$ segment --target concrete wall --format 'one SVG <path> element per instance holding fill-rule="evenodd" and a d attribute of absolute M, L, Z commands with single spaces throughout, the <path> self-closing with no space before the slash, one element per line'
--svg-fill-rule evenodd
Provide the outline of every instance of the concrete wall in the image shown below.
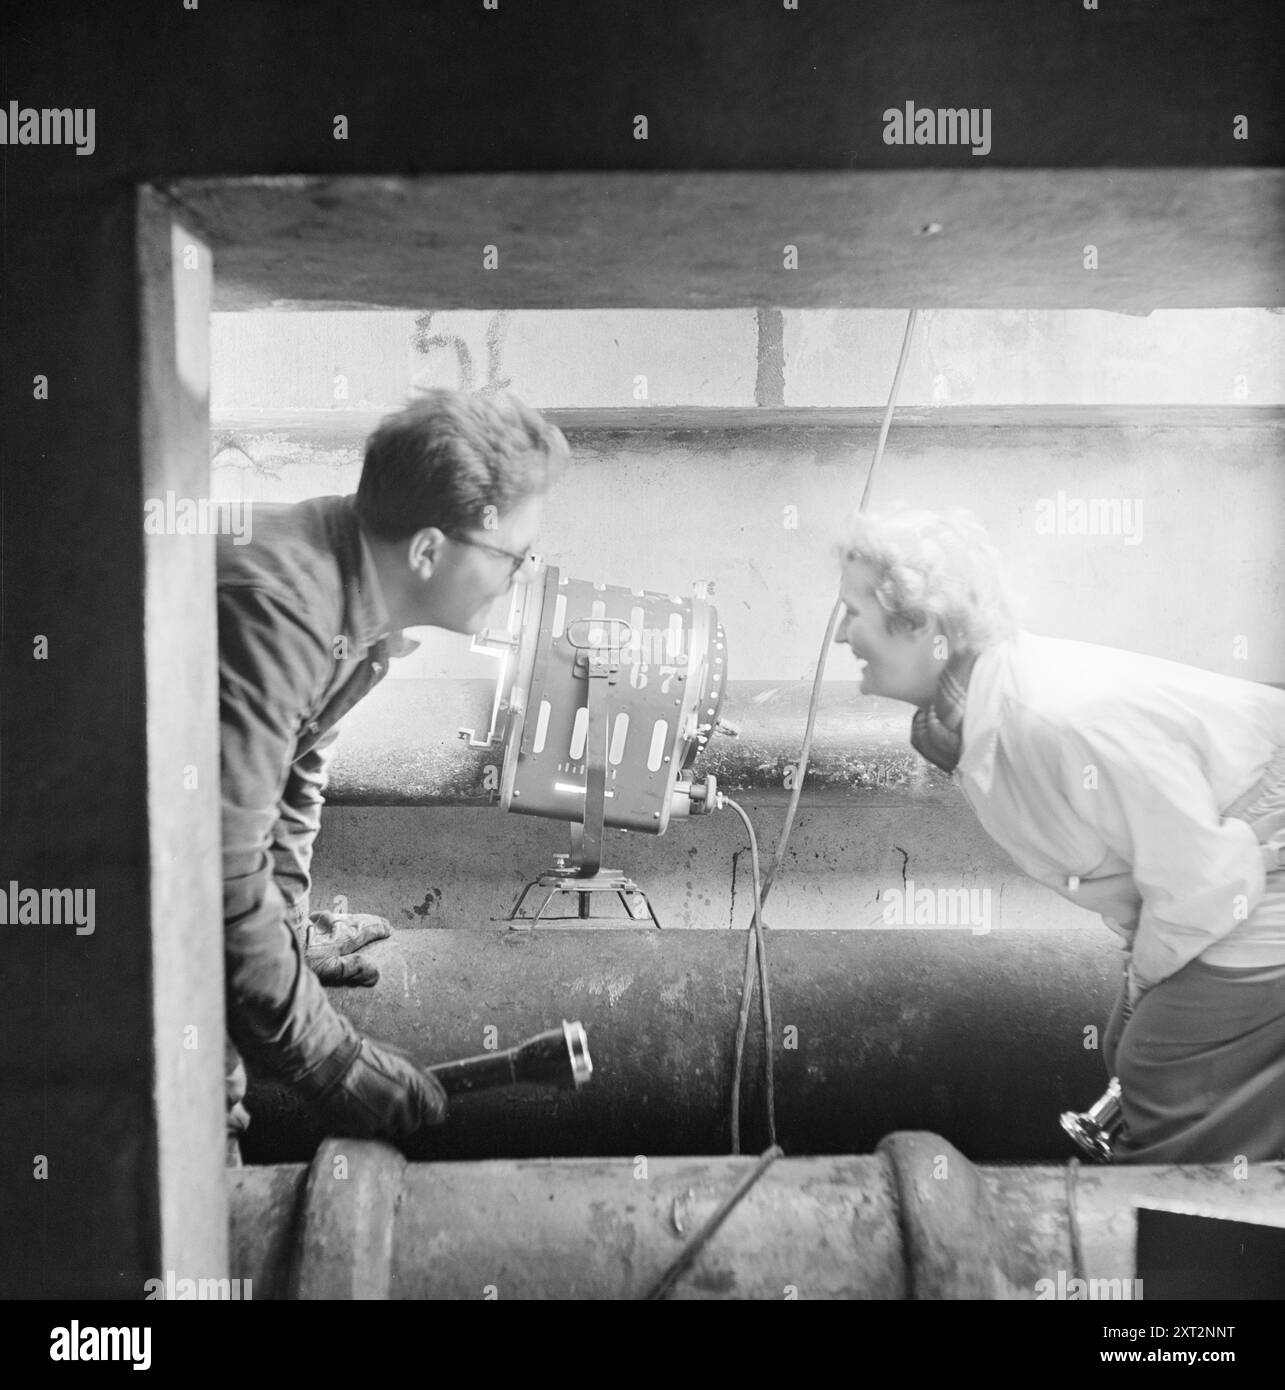
<path fill-rule="evenodd" d="M 920 318 L 898 404 L 939 407 L 928 423 L 895 424 L 871 502 L 970 507 L 1005 553 L 1025 624 L 1041 632 L 1127 647 L 1258 680 L 1285 680 L 1285 583 L 1277 534 L 1285 497 L 1278 429 L 1242 406 L 1275 406 L 1285 401 L 1285 317 L 1264 310 L 1158 312 L 1145 319 L 1101 313 L 927 312 Z M 423 385 L 510 389 L 538 408 L 633 406 L 631 381 L 646 376 L 649 406 L 752 407 L 763 355 L 754 312 L 691 313 L 216 314 L 213 318 L 213 493 L 278 502 L 356 488 L 364 430 Z M 797 680 L 809 677 L 836 585 L 832 548 L 859 496 L 874 448 L 874 428 L 838 428 L 823 415 L 794 426 L 693 415 L 694 432 L 648 427 L 645 410 L 620 429 L 575 427 L 575 461 L 548 511 L 541 548 L 549 562 L 598 581 L 687 593 L 693 580 L 713 579 L 736 680 Z M 780 393 L 791 406 L 868 406 L 885 402 L 905 322 L 904 314 L 785 312 Z M 1044 426 L 1043 406 L 1229 405 L 1217 427 L 1154 411 L 1143 424 Z M 487 676 L 492 668 L 459 638 L 424 631 L 422 651 L 394 666 L 397 678 Z M 1072 534 L 1071 508 L 1097 498 L 1119 508 L 1112 534 Z M 994 429 L 960 424 L 950 406 L 1014 406 L 1012 426 Z M 850 679 L 840 653 L 830 676 Z M 309 413 L 303 433 L 283 429 Z"/>
<path fill-rule="evenodd" d="M 899 310 L 743 310 L 316 311 L 216 313 L 211 316 L 212 367 L 211 408 L 215 415 L 256 410 L 385 410 L 397 408 L 415 388 L 508 389 L 536 408 L 671 406 L 880 406 L 886 402 L 904 330 L 906 313 Z M 948 310 L 922 309 L 898 400 L 904 406 L 1077 404 L 1276 405 L 1285 402 L 1285 315 L 1262 309 L 1157 310 L 1146 316 L 1091 310 Z M 774 336 L 781 346 L 775 400 L 765 375 Z"/>
<path fill-rule="evenodd" d="M 882 806 L 872 797 L 851 806 L 803 804 L 793 828 L 787 860 L 765 915 L 772 929 L 913 931 L 927 928 L 889 925 L 882 915 L 892 889 L 969 889 L 969 915 L 933 926 L 978 938 L 1009 928 L 1081 929 L 1099 933 L 1104 956 L 1114 952 L 1117 941 L 1094 917 L 1024 877 L 982 833 L 961 798 L 940 806 Z M 553 856 L 570 848 L 566 827 L 554 822 L 471 807 L 427 808 L 338 806 L 326 809 L 314 867 L 314 907 L 378 912 L 399 928 L 497 928 L 509 918 L 523 886 L 553 866 Z M 752 874 L 748 843 L 739 821 L 728 811 L 674 826 L 662 838 L 606 832 L 603 862 L 628 874 L 649 896 L 664 929 L 744 929 L 752 916 Z M 779 839 L 785 809 L 780 800 L 751 795 L 738 798 L 753 819 L 765 869 Z M 575 898 L 563 897 L 550 904 L 550 914 L 575 917 Z M 618 900 L 595 903 L 594 912 L 625 919 Z M 541 896 L 534 892 L 524 911 L 533 912 Z"/>

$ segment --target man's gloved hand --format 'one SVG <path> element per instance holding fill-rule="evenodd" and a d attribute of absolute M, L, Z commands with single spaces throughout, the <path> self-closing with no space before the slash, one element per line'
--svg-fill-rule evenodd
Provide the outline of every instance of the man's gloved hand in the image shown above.
<path fill-rule="evenodd" d="M 351 1064 L 327 1091 L 316 1097 L 332 1133 L 349 1137 L 404 1141 L 426 1126 L 440 1125 L 447 1117 L 448 1099 L 440 1083 L 397 1050 L 362 1037 Z"/>
<path fill-rule="evenodd" d="M 311 915 L 306 931 L 305 959 L 323 985 L 374 985 L 379 979 L 379 968 L 357 953 L 365 946 L 392 935 L 388 920 L 373 914 L 338 914 L 322 911 Z"/>

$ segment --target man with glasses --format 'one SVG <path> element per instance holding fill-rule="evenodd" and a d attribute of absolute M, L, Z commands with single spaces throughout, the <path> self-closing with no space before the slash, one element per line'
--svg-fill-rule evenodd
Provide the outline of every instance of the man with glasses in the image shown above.
<path fill-rule="evenodd" d="M 446 1098 L 434 1078 L 364 1037 L 330 1007 L 320 983 L 370 985 L 379 971 L 357 951 L 391 933 L 383 917 L 310 911 L 310 864 L 338 722 L 386 674 L 389 660 L 413 650 L 401 630 L 426 624 L 461 633 L 479 632 L 492 606 L 521 577 L 537 537 L 545 492 L 568 453 L 562 434 L 516 400 L 432 390 L 381 423 L 368 441 L 356 495 L 314 498 L 291 506 L 255 506 L 251 538 L 218 537 L 218 585 L 225 957 L 227 991 L 229 1154 L 249 1119 L 244 1109 L 245 1075 L 238 1052 L 297 1088 L 321 1110 L 332 1132 L 400 1141 L 445 1118 Z"/>

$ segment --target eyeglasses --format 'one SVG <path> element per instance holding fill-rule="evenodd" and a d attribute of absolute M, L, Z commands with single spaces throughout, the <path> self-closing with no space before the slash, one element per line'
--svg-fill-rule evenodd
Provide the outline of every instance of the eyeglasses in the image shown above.
<path fill-rule="evenodd" d="M 449 538 L 457 542 L 509 560 L 511 564 L 509 579 L 513 579 L 526 564 L 534 559 L 533 555 L 516 553 L 455 533 L 446 533 Z"/>

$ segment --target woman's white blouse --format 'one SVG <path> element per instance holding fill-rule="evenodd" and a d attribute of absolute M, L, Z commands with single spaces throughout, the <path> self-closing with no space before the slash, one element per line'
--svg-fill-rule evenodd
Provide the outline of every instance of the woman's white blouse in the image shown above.
<path fill-rule="evenodd" d="M 1268 875 L 1265 854 L 1249 823 L 1222 814 L 1259 781 L 1277 749 L 1285 747 L 1285 691 L 1126 651 L 1021 632 L 1017 638 L 981 652 L 968 683 L 960 764 L 952 774 L 985 828 L 1027 874 L 1101 916 L 1131 944 L 1134 979 L 1143 988 L 1156 984 L 1198 956 L 1209 965 L 1245 967 L 1285 964 L 1285 871 Z"/>

